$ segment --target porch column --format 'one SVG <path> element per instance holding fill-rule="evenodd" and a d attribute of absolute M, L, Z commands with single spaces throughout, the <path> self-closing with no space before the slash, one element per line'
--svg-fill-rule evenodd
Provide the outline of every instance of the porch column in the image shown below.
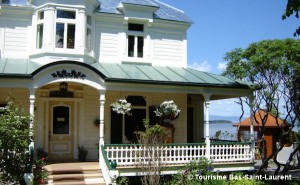
<path fill-rule="evenodd" d="M 205 117 L 205 137 L 206 149 L 206 153 L 205 157 L 208 159 L 210 159 L 210 143 L 209 126 L 209 115 L 210 99 L 210 95 L 205 95 L 204 97 L 205 99 L 205 103 L 204 101 L 205 107 L 205 112 L 206 110 Z"/>
<path fill-rule="evenodd" d="M 102 90 L 98 93 L 100 93 L 100 114 L 99 119 L 100 117 L 99 133 L 100 138 L 99 141 L 99 148 L 102 145 L 104 145 L 104 110 L 105 106 L 104 108 L 105 102 L 105 91 Z"/>
<path fill-rule="evenodd" d="M 35 96 L 35 89 L 30 89 L 30 94 L 29 98 L 30 104 L 29 111 L 30 117 L 30 121 L 29 126 L 31 131 L 30 132 L 30 137 L 33 138 L 34 132 L 33 134 L 34 130 L 33 131 L 34 127 L 34 112 Z M 32 140 L 30 145 L 33 147 L 34 141 Z"/>
<path fill-rule="evenodd" d="M 252 162 L 254 162 L 255 158 L 255 145 L 254 130 L 254 117 L 253 108 L 254 96 L 249 96 L 251 97 L 247 97 L 249 98 L 250 106 L 250 137 L 251 135 L 250 139 L 251 145 L 250 151 L 252 156 Z"/>

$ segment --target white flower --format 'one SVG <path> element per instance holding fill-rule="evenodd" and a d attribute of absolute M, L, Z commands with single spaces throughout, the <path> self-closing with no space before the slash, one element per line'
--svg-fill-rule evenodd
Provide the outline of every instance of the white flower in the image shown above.
<path fill-rule="evenodd" d="M 130 115 L 130 113 L 129 113 L 131 109 L 131 103 L 126 103 L 128 102 L 124 99 L 119 99 L 119 100 L 112 104 L 111 103 L 112 109 L 112 110 L 118 113 L 119 114 L 124 114 L 122 115 L 126 114 Z"/>
<path fill-rule="evenodd" d="M 171 100 L 169 101 L 165 101 L 154 111 L 158 117 L 170 116 L 174 117 L 174 118 L 179 116 L 180 110 L 174 102 L 175 101 Z"/>

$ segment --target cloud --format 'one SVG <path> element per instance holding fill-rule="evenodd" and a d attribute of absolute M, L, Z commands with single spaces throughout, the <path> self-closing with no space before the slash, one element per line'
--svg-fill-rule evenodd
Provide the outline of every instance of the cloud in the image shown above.
<path fill-rule="evenodd" d="M 227 67 L 227 63 L 219 63 L 217 69 L 221 72 L 225 71 Z"/>
<path fill-rule="evenodd" d="M 207 63 L 209 62 L 205 61 L 201 63 L 194 62 L 193 64 L 187 66 L 190 68 L 195 69 L 201 71 L 210 72 L 211 70 L 211 65 Z"/>

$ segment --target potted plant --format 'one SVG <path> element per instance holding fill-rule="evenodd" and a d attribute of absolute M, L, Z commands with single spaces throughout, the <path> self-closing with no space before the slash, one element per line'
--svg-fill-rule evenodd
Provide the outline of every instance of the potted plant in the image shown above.
<path fill-rule="evenodd" d="M 111 103 L 112 109 L 112 110 L 118 113 L 119 114 L 124 114 L 122 115 L 128 114 L 126 115 L 131 115 L 130 113 L 131 107 L 131 103 L 128 103 L 127 100 L 123 99 L 120 99 L 118 100 L 112 104 Z"/>
<path fill-rule="evenodd" d="M 39 171 L 35 176 L 35 180 L 37 184 L 45 184 L 47 179 L 48 175 L 46 171 L 42 170 L 43 171 Z"/>
<path fill-rule="evenodd" d="M 42 169 L 46 164 L 44 160 L 44 158 L 40 158 L 42 159 L 37 159 L 35 162 L 35 166 L 37 170 L 42 170 Z"/>
<path fill-rule="evenodd" d="M 86 161 L 86 157 L 88 153 L 88 152 L 85 148 L 84 146 L 78 146 L 78 157 L 79 161 L 83 162 Z"/>
<path fill-rule="evenodd" d="M 94 121 L 94 125 L 97 127 L 99 127 L 100 123 L 100 119 L 98 118 L 97 117 Z"/>

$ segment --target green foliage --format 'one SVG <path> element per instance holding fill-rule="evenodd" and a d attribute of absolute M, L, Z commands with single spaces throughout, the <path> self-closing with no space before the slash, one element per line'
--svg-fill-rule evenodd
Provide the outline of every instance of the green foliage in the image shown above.
<path fill-rule="evenodd" d="M 15 106 L 13 101 L 10 101 L 5 108 L 1 109 L 0 122 L 0 171 L 1 177 L 0 182 L 15 182 L 23 179 L 23 176 L 26 170 L 26 164 L 28 163 L 29 159 L 28 147 L 30 142 L 30 127 L 29 129 L 30 118 L 19 106 Z"/>
<path fill-rule="evenodd" d="M 119 176 L 116 181 L 118 185 L 128 185 L 129 183 L 129 182 L 128 178 L 123 176 L 121 177 Z"/>
<path fill-rule="evenodd" d="M 169 181 L 165 182 L 164 185 L 197 185 L 201 184 L 206 185 L 223 185 L 227 184 L 226 179 L 209 179 L 209 180 L 202 178 L 202 179 L 198 177 L 212 177 L 217 174 L 213 172 L 213 168 L 211 162 L 210 164 L 209 160 L 203 157 L 198 160 L 191 161 L 191 162 L 186 164 L 183 171 L 173 176 L 173 178 Z"/>
<path fill-rule="evenodd" d="M 281 117 L 285 123 L 289 123 L 292 125 L 290 129 L 296 124 L 296 120 L 300 120 L 300 54 L 300 40 L 289 39 L 281 40 L 274 39 L 276 40 L 266 40 L 251 44 L 245 49 L 235 49 L 232 51 L 227 53 L 224 59 L 229 62 L 226 70 L 223 74 L 238 80 L 245 80 L 256 84 L 252 87 L 255 91 L 254 101 L 250 103 L 249 99 L 245 99 L 241 100 L 241 106 L 245 103 L 249 105 L 252 103 L 253 113 L 255 113 L 264 109 L 267 114 L 260 114 L 260 117 L 256 116 L 254 117 L 255 121 L 263 123 L 260 128 L 259 139 L 263 153 L 262 157 L 264 162 L 258 170 L 258 174 L 262 174 L 268 162 L 273 156 L 267 156 L 264 136 L 265 128 L 264 126 L 268 119 L 268 113 L 272 113 L 275 118 L 279 118 L 282 114 L 285 117 Z M 281 139 L 290 133 L 286 130 L 282 130 Z M 278 163 L 275 173 L 276 175 L 280 167 Z M 276 159 L 277 152 L 275 150 L 274 154 Z M 276 119 L 278 125 L 279 127 L 278 119 Z M 288 162 L 285 166 L 289 166 Z M 283 169 L 281 173 L 285 173 Z"/>
<path fill-rule="evenodd" d="M 300 102 L 299 98 L 300 94 L 300 40 L 286 39 L 284 40 L 266 40 L 259 42 L 250 44 L 246 49 L 235 49 L 227 53 L 224 59 L 229 62 L 226 70 L 223 74 L 235 79 L 250 81 L 257 85 L 253 87 L 257 90 L 256 99 L 261 99 L 257 102 L 257 106 L 266 106 L 262 108 L 268 111 L 279 115 L 278 104 L 280 99 L 284 101 L 286 105 L 283 107 L 283 111 L 292 111 L 299 121 L 300 110 L 299 108 Z"/>
<path fill-rule="evenodd" d="M 289 17 L 295 13 L 295 17 L 298 18 L 299 18 L 300 2 L 300 0 L 288 0 L 287 3 L 285 11 L 283 15 L 282 14 L 282 18 L 283 20 L 287 18 L 288 17 Z M 298 27 L 295 32 L 294 35 L 295 36 L 300 35 L 300 27 Z"/>

